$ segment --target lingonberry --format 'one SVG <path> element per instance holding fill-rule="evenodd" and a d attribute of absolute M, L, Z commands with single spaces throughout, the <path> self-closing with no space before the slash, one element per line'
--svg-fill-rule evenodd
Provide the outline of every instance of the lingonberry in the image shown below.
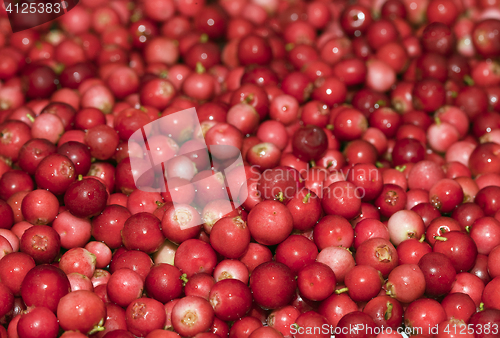
<path fill-rule="evenodd" d="M 35 181 L 37 184 L 38 188 L 47 189 L 56 195 L 61 195 L 65 193 L 69 186 L 73 183 L 76 178 L 75 167 L 71 160 L 66 156 L 58 154 L 51 154 L 44 158 L 37 167 L 35 174 Z"/>
<path fill-rule="evenodd" d="M 146 212 L 142 212 L 130 216 L 124 224 L 122 231 L 121 229 L 122 243 L 129 250 L 140 250 L 149 254 L 156 252 L 165 239 L 163 236 L 160 225 L 160 220 L 152 214 Z"/>
<path fill-rule="evenodd" d="M 57 217 L 59 210 L 59 203 L 56 197 L 50 192 L 46 190 L 38 189 L 27 194 L 24 198 L 21 205 L 21 210 L 26 221 L 36 225 L 45 225 L 51 223 Z"/>
<path fill-rule="evenodd" d="M 93 292 L 86 290 L 80 290 L 76 291 L 73 291 L 62 297 L 57 307 L 57 317 L 59 321 L 59 325 L 65 330 L 77 330 L 81 332 L 91 333 L 95 330 L 99 330 L 99 326 L 102 326 L 106 317 L 106 307 L 103 301 Z"/>
<path fill-rule="evenodd" d="M 464 233 L 459 231 L 450 231 L 452 232 L 447 232 L 437 238 L 433 248 L 433 252 L 439 252 L 445 254 L 451 261 L 457 272 L 468 271 L 473 267 L 477 256 L 477 247 L 471 237 Z"/>
<path fill-rule="evenodd" d="M 223 320 L 228 321 L 240 318 L 246 314 L 250 310 L 252 303 L 252 296 L 249 287 L 241 281 L 234 279 L 225 279 L 216 283 L 210 290 L 209 301 L 212 306 L 217 317 Z"/>
<path fill-rule="evenodd" d="M 134 300 L 140 297 L 142 294 L 144 286 L 144 282 L 138 274 L 132 270 L 128 269 L 119 269 L 111 274 L 107 284 L 107 294 L 110 300 L 120 306 L 125 307 L 129 305 Z"/>
<path fill-rule="evenodd" d="M 428 331 L 432 327 L 434 327 L 445 320 L 446 320 L 446 314 L 443 308 L 440 303 L 435 300 L 427 298 L 428 299 L 419 299 L 411 303 L 405 311 L 405 326 L 418 330 L 420 329 Z"/>
<path fill-rule="evenodd" d="M 84 218 L 98 215 L 106 206 L 108 195 L 106 188 L 101 182 L 93 178 L 84 178 L 86 179 L 79 180 L 69 185 L 65 193 L 64 198 L 65 204 L 69 211 L 75 216 Z"/>
<path fill-rule="evenodd" d="M 213 248 L 207 243 L 198 239 L 188 239 L 180 244 L 175 256 L 174 265 L 180 269 L 182 273 L 186 274 L 189 279 L 193 274 L 203 272 L 212 273 L 217 262 L 216 254 Z"/>
<path fill-rule="evenodd" d="M 425 278 L 425 290 L 427 295 L 434 296 L 438 296 L 446 294 L 450 291 L 455 280 L 456 274 L 455 269 L 450 259 L 444 254 L 437 252 L 433 252 L 422 256 L 418 264 Z"/>
<path fill-rule="evenodd" d="M 349 270 L 346 275 L 344 281 L 348 293 L 352 300 L 357 301 L 368 301 L 377 295 L 381 289 L 383 280 L 379 271 L 372 267 L 367 265 L 359 265 Z"/>
<path fill-rule="evenodd" d="M 423 296 L 426 289 L 426 281 L 423 272 L 417 265 L 411 264 L 404 264 L 398 266 L 392 270 L 388 277 L 386 285 L 387 294 L 401 302 L 406 303 L 410 303 Z"/>
<path fill-rule="evenodd" d="M 216 266 L 214 270 L 214 278 L 217 283 L 220 280 L 231 278 L 240 280 L 247 285 L 249 278 L 249 273 L 248 269 L 244 263 L 238 260 L 225 259 Z"/>
<path fill-rule="evenodd" d="M 382 215 L 386 217 L 390 217 L 394 214 L 404 209 L 407 203 L 407 196 L 404 190 L 400 186 L 393 184 L 384 184 L 380 193 L 376 199 L 375 198 L 374 204 L 378 209 Z"/>
<path fill-rule="evenodd" d="M 59 234 L 52 228 L 46 225 L 34 225 L 26 230 L 23 234 L 20 240 L 20 250 L 32 256 L 37 264 L 44 264 L 53 262 L 59 253 L 61 243 Z"/>
<path fill-rule="evenodd" d="M 27 306 L 43 306 L 55 313 L 61 298 L 68 294 L 70 291 L 70 283 L 65 273 L 60 269 L 52 265 L 40 264 L 28 271 L 23 280 L 20 289 L 20 295 Z"/>
<path fill-rule="evenodd" d="M 56 146 L 52 143 L 47 140 L 43 139 L 31 139 L 23 145 L 19 152 L 19 158 L 18 162 L 21 169 L 31 175 L 34 175 L 39 163 L 46 157 L 56 152 Z M 63 155 L 67 155 L 63 153 Z"/>
<path fill-rule="evenodd" d="M 500 244 L 500 222 L 494 218 L 490 217 L 481 217 L 474 222 L 470 228 L 470 236 L 474 241 L 477 246 L 478 253 L 481 254 L 488 255 L 494 247 Z"/>
<path fill-rule="evenodd" d="M 318 248 L 312 241 L 301 235 L 291 235 L 276 247 L 275 261 L 284 264 L 295 273 L 296 273 L 305 266 L 315 261 L 318 255 Z"/>
<path fill-rule="evenodd" d="M 243 255 L 247 249 L 250 242 L 250 231 L 245 221 L 239 216 L 233 218 L 227 217 L 222 218 L 215 223 L 210 234 L 210 243 L 217 252 L 225 257 L 236 259 Z"/>
<path fill-rule="evenodd" d="M 32 336 L 45 337 L 57 337 L 59 329 L 58 319 L 52 311 L 46 307 L 40 306 L 41 307 L 36 307 L 22 314 L 17 325 L 17 331 L 18 335 L 28 337 Z"/>
<path fill-rule="evenodd" d="M 463 320 L 464 322 L 468 322 L 470 317 L 475 313 L 476 307 L 474 301 L 466 294 L 457 292 L 450 294 L 443 299 L 441 303 L 446 313 L 448 320 L 452 319 Z"/>
<path fill-rule="evenodd" d="M 250 287 L 253 293 L 253 298 L 257 303 L 265 308 L 269 308 L 273 309 L 281 307 L 289 303 L 292 299 L 294 295 L 296 286 L 296 281 L 292 272 L 286 265 L 276 262 L 268 262 L 260 265 L 255 269 L 254 269 L 250 278 Z"/>
<path fill-rule="evenodd" d="M 361 244 L 358 248 L 356 254 L 356 263 L 359 265 L 369 265 L 380 271 L 384 277 L 389 275 L 389 274 L 398 264 L 399 257 L 397 252 L 393 245 L 387 239 L 379 238 L 371 238 Z"/>
<path fill-rule="evenodd" d="M 329 266 L 334 272 L 338 282 L 342 283 L 344 280 L 346 275 L 355 265 L 355 261 L 351 252 L 347 248 L 331 246 L 323 249 L 317 256 L 317 261 L 325 264 Z"/>
<path fill-rule="evenodd" d="M 250 212 L 248 216 L 248 227 L 253 238 L 259 243 L 266 245 L 272 245 L 279 244 L 289 236 L 293 228 L 293 219 L 291 214 L 287 207 L 277 201 L 267 200 L 256 205 Z"/>
<path fill-rule="evenodd" d="M 399 326 L 403 318 L 403 308 L 399 301 L 391 297 L 384 295 L 379 295 L 368 302 L 364 308 L 363 312 L 371 316 L 375 323 L 381 326 L 390 327 L 394 329 Z"/>

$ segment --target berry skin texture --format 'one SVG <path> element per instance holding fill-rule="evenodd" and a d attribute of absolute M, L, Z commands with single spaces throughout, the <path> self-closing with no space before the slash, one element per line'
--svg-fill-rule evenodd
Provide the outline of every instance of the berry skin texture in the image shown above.
<path fill-rule="evenodd" d="M 99 297 L 93 292 L 85 290 L 77 290 L 79 291 L 74 291 L 61 298 L 57 308 L 57 318 L 58 316 L 60 326 L 65 330 L 77 330 L 81 332 L 89 333 L 96 332 L 92 330 L 100 330 L 96 327 L 102 326 L 106 317 L 106 309 L 105 305 Z"/>
<path fill-rule="evenodd" d="M 296 283 L 295 277 L 289 268 L 283 264 L 274 262 L 269 262 L 259 265 L 252 273 L 250 280 L 250 287 L 253 293 L 253 297 L 256 302 L 264 308 L 275 309 L 283 306 L 289 303 L 292 299 L 295 293 Z"/>
<path fill-rule="evenodd" d="M 247 224 L 253 238 L 259 243 L 265 245 L 272 245 L 279 244 L 289 236 L 293 229 L 293 219 L 291 213 L 284 205 L 277 201 L 267 200 L 256 205 L 249 213 Z"/>
<path fill-rule="evenodd" d="M 410 303 L 424 295 L 426 283 L 424 275 L 419 267 L 414 264 L 404 264 L 397 267 L 389 274 L 387 283 L 386 284 L 387 294 L 403 303 Z"/>
<path fill-rule="evenodd" d="M 65 204 L 70 212 L 74 215 L 78 217 L 84 218 L 98 215 L 105 208 L 108 196 L 105 186 L 97 180 L 92 178 L 88 178 L 75 182 L 69 186 L 64 196 Z"/>

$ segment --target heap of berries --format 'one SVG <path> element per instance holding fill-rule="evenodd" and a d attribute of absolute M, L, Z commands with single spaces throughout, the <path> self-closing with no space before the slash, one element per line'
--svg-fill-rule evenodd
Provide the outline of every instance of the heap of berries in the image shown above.
<path fill-rule="evenodd" d="M 12 34 L 5 7 L 0 15 L 0 338 L 180 338 L 329 338 L 334 334 L 336 338 L 500 338 L 500 0 L 83 0 L 73 9 L 52 22 Z M 151 158 L 160 159 L 158 166 L 148 168 Z M 147 137 L 147 142 L 135 139 L 136 132 Z M 192 107 L 197 112 L 192 119 L 186 113 Z M 167 182 L 166 189 L 151 189 Z"/>

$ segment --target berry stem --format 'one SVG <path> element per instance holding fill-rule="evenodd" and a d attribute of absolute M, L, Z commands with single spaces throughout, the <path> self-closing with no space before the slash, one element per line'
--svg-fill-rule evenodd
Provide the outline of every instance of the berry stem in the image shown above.
<path fill-rule="evenodd" d="M 437 241 L 447 241 L 447 238 L 446 237 L 438 236 L 434 236 L 434 239 Z"/>
<path fill-rule="evenodd" d="M 187 276 L 186 274 L 182 274 L 180 277 L 181 281 L 183 282 L 183 286 L 185 286 L 187 284 L 188 280 Z"/>
<path fill-rule="evenodd" d="M 391 302 L 387 302 L 386 307 L 387 305 L 387 309 L 384 314 L 384 318 L 385 320 L 389 320 L 392 316 L 392 312 L 393 306 Z"/>
<path fill-rule="evenodd" d="M 335 290 L 335 294 L 338 294 L 336 295 L 344 293 L 348 291 L 348 289 L 349 288 L 345 287 L 337 290 Z"/>

